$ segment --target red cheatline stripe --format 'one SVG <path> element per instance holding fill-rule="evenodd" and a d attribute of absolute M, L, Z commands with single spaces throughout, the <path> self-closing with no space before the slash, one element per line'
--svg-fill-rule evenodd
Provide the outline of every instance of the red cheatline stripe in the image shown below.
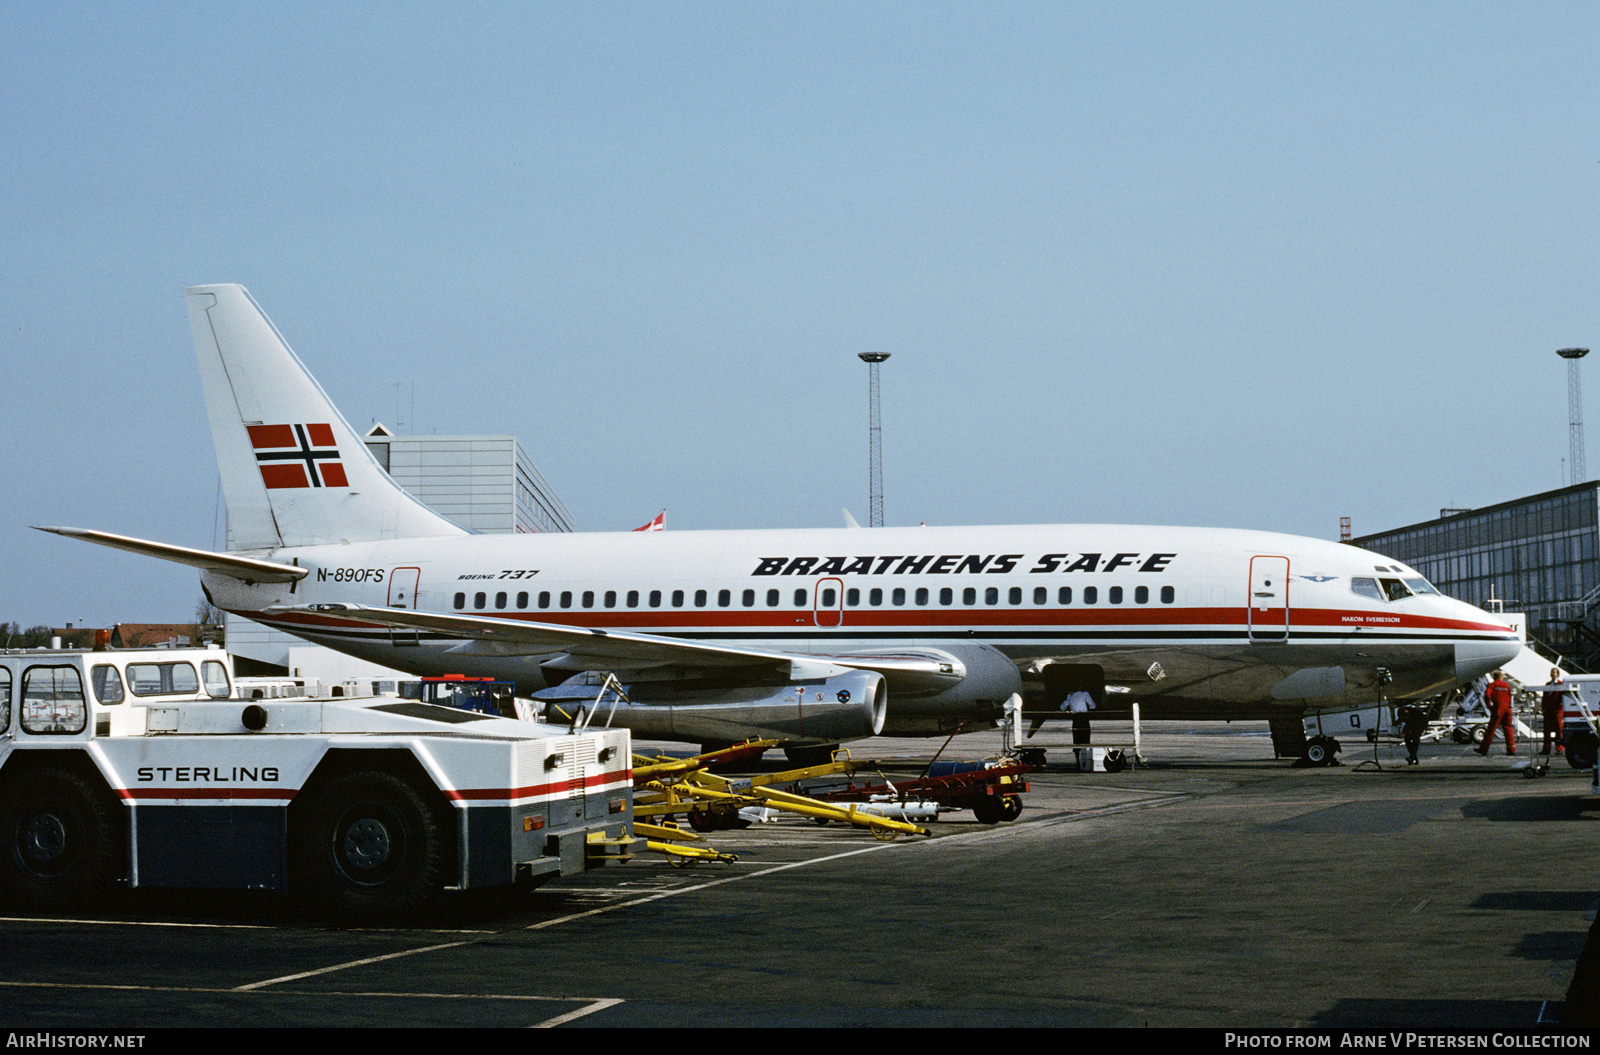
<path fill-rule="evenodd" d="M 1243 608 L 1120 608 L 1105 606 L 1077 608 L 1018 608 L 889 609 L 851 609 L 846 612 L 842 628 L 869 633 L 874 629 L 935 628 L 1155 627 L 1191 630 L 1245 626 L 1246 618 Z M 661 611 L 629 610 L 618 612 L 584 610 L 582 621 L 573 620 L 569 611 L 466 610 L 448 614 L 548 623 L 579 628 L 628 629 L 649 633 L 707 629 L 755 629 L 802 632 L 816 627 L 808 610 L 726 610 L 703 612 L 674 609 Z M 1384 614 L 1357 610 L 1291 608 L 1289 629 L 1329 628 L 1422 629 L 1507 633 L 1503 626 L 1434 617 Z M 285 613 L 270 620 L 314 626 L 381 628 L 378 624 L 305 613 Z"/>
<path fill-rule="evenodd" d="M 193 799 L 216 800 L 225 799 L 290 800 L 297 793 L 297 789 L 281 788 L 178 787 L 141 787 L 132 789 L 117 789 L 118 796 L 131 802 L 146 799 L 170 800 L 175 799 Z"/>
<path fill-rule="evenodd" d="M 632 785 L 631 770 L 613 771 L 587 777 L 580 781 L 561 780 L 544 784 L 513 788 L 492 788 L 449 790 L 445 792 L 447 798 L 465 801 L 492 801 L 537 798 L 569 792 L 579 787 L 589 791 L 613 787 L 620 789 Z M 177 800 L 195 800 L 214 801 L 227 799 L 242 800 L 288 801 L 296 795 L 298 789 L 277 788 L 164 787 L 142 787 L 131 789 L 116 789 L 120 798 L 137 803 L 144 800 L 166 801 Z"/>
<path fill-rule="evenodd" d="M 576 785 L 590 790 L 611 787 L 623 788 L 632 784 L 631 769 L 627 771 L 615 771 L 588 777 L 581 781 L 562 780 L 545 784 L 506 789 L 489 788 L 479 789 L 463 789 L 445 792 L 448 797 L 467 801 L 477 801 L 495 799 L 516 799 L 541 797 L 573 790 Z"/>

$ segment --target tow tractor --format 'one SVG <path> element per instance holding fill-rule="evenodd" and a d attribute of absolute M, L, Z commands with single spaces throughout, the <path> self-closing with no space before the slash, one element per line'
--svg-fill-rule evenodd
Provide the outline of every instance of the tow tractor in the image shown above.
<path fill-rule="evenodd" d="M 235 698 L 231 659 L 214 648 L 153 650 L 0 652 L 0 898 L 8 905 L 55 909 L 87 907 L 118 885 L 298 891 L 341 916 L 382 920 L 410 914 L 444 890 L 528 886 L 629 856 L 632 839 L 631 743 L 626 729 L 567 730 L 394 697 L 248 700 Z"/>

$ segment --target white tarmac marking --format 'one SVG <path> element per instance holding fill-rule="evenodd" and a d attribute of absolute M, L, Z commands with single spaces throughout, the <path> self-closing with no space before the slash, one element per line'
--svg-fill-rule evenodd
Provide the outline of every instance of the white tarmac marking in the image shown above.
<path fill-rule="evenodd" d="M 368 991 L 310 991 L 277 989 L 268 995 L 348 998 L 353 997 L 452 1000 L 471 1000 L 580 1003 L 587 1005 L 533 1024 L 528 1028 L 550 1028 L 625 1002 L 619 998 L 577 997 L 556 997 L 531 995 Z M 206 987 L 128 985 L 74 983 L 18 982 L 0 980 L 0 988 L 63 989 L 85 991 L 158 992 L 204 994 L 224 994 L 240 992 L 241 988 L 229 989 Z"/>

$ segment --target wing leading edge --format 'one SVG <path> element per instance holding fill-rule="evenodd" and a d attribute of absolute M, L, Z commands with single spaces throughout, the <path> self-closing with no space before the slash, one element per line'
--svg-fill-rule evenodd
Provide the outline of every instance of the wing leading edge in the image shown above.
<path fill-rule="evenodd" d="M 268 614 L 301 613 L 340 617 L 366 623 L 423 630 L 465 639 L 451 652 L 463 655 L 477 654 L 547 656 L 541 664 L 559 669 L 645 672 L 660 668 L 690 671 L 726 671 L 739 668 L 758 669 L 790 679 L 833 676 L 840 668 L 881 672 L 893 691 L 915 695 L 947 690 L 966 678 L 967 668 L 957 657 L 937 649 L 914 649 L 867 653 L 817 653 L 734 647 L 660 635 L 460 614 L 448 614 L 350 604 L 317 604 L 267 607 Z"/>

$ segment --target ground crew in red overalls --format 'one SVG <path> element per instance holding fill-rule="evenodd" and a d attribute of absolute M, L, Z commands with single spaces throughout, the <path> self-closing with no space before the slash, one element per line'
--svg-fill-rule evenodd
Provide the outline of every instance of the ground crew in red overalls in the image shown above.
<path fill-rule="evenodd" d="M 1553 744 L 1558 753 L 1562 751 L 1562 715 L 1564 703 L 1564 691 L 1559 688 L 1544 692 L 1541 698 L 1541 707 L 1543 730 L 1543 745 L 1540 754 L 1549 755 Z M 1552 668 L 1549 685 L 1561 685 L 1564 680 L 1560 668 Z"/>
<path fill-rule="evenodd" d="M 1514 725 L 1511 711 L 1512 691 L 1508 683 L 1503 678 L 1503 672 L 1496 671 L 1484 694 L 1490 717 L 1481 746 L 1475 749 L 1478 754 L 1487 756 L 1496 728 L 1504 726 L 1507 755 L 1515 755 Z"/>

